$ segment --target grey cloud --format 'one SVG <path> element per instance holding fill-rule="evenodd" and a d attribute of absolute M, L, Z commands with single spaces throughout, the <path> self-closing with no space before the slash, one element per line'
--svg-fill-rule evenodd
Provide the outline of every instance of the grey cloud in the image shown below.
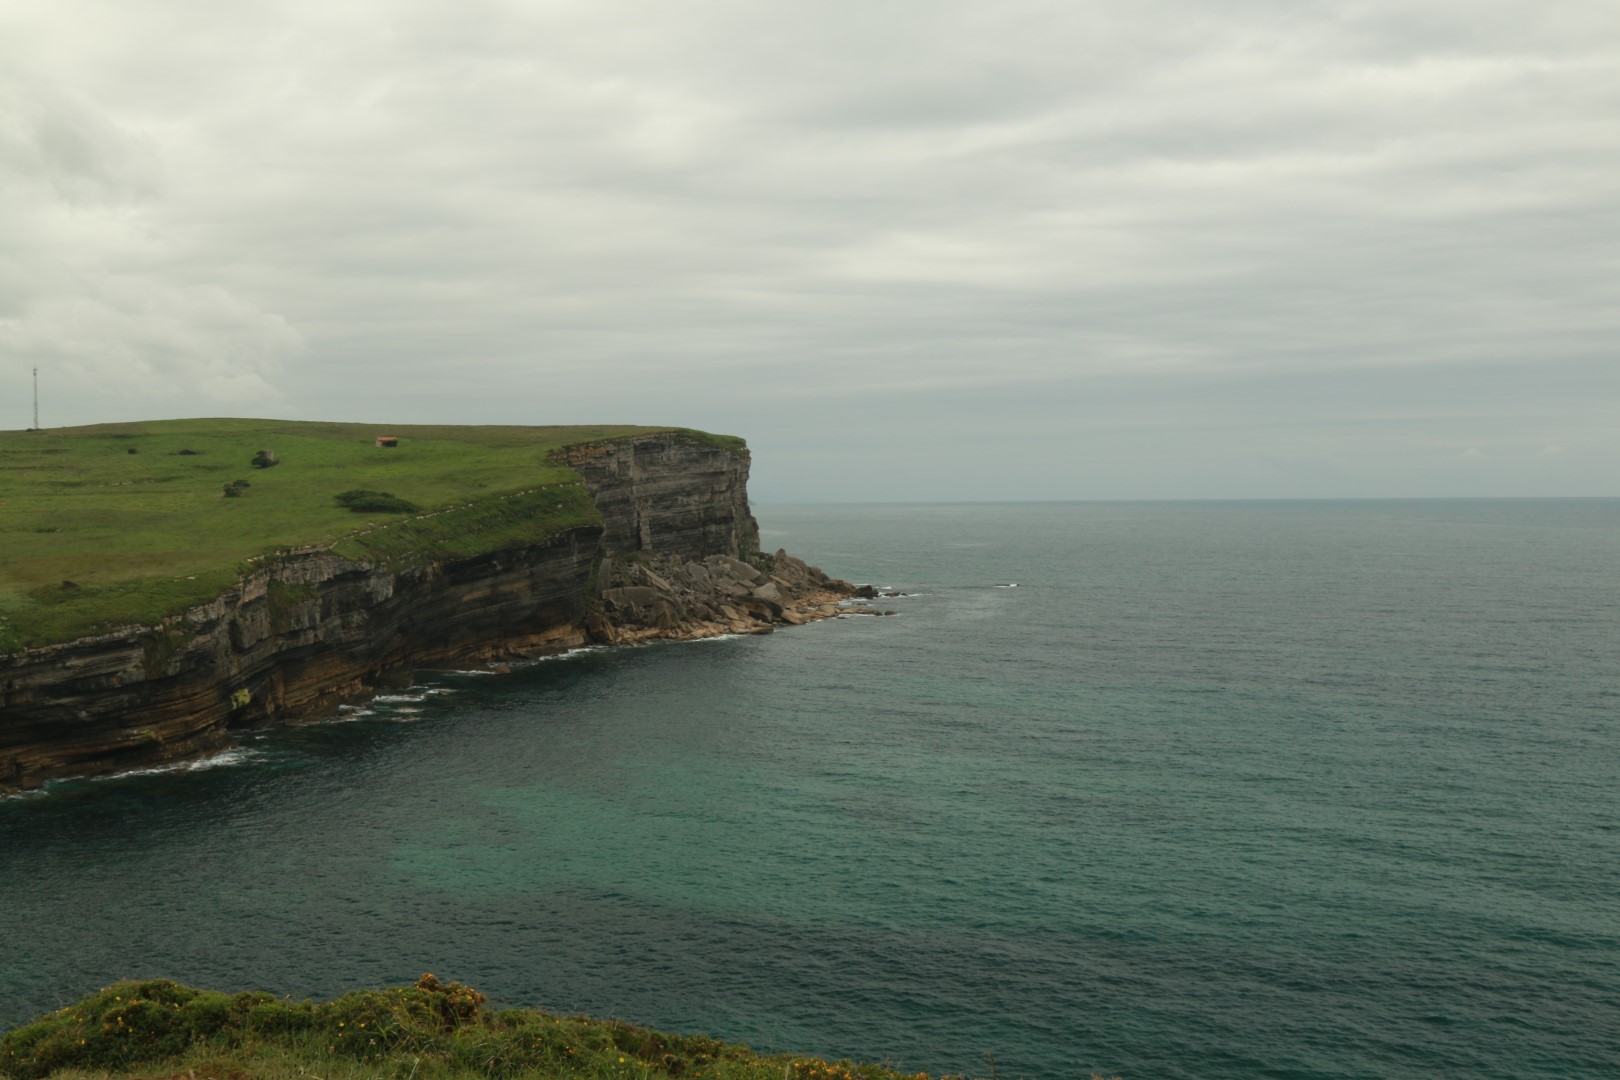
<path fill-rule="evenodd" d="M 1620 232 L 1619 46 L 1593 3 L 1242 3 L 836 2 L 808 7 L 735 2 L 297 4 L 252 11 L 183 3 L 95 7 L 97 19 L 72 21 L 41 2 L 9 17 L 4 51 L 56 94 L 50 124 L 0 122 L 0 182 L 29 209 L 29 224 L 0 221 L 0 356 L 85 381 L 74 419 L 111 419 L 116 408 L 194 415 L 235 399 L 298 414 L 340 416 L 359 399 L 399 420 L 669 421 L 738 431 L 756 442 L 763 480 L 783 494 L 901 494 L 950 486 L 924 466 L 968 454 L 961 432 L 983 437 L 971 464 L 941 470 L 988 497 L 1021 454 L 1041 455 L 1040 490 L 1054 497 L 1094 494 L 1362 494 L 1463 484 L 1436 463 L 1478 446 L 1501 493 L 1611 489 L 1601 470 L 1620 446 L 1590 422 L 1620 324 L 1612 251 Z M 1570 449 L 1536 459 L 1556 477 L 1507 467 L 1523 440 Z M 1450 380 L 1479 428 L 1468 433 L 1435 387 Z M 1580 381 L 1588 396 L 1571 402 L 1558 381 Z M 128 387 L 118 401 L 90 384 Z"/>
<path fill-rule="evenodd" d="M 0 75 L 0 179 L 16 199 L 30 188 L 43 189 L 70 205 L 124 204 L 152 195 L 157 185 L 156 164 L 149 145 L 135 132 L 122 125 L 93 104 L 49 84 L 14 74 Z"/>
<path fill-rule="evenodd" d="M 139 402 L 167 403 L 179 392 L 200 402 L 237 404 L 279 396 L 270 381 L 282 359 L 300 349 L 299 336 L 284 320 L 245 302 L 216 285 L 190 282 L 167 275 L 168 252 L 143 219 L 143 207 L 162 197 L 161 171 L 148 141 L 99 107 L 42 79 L 13 76 L 0 83 L 0 193 L 10 212 L 0 225 L 0 354 L 15 375 L 34 366 L 46 367 L 52 388 L 71 388 L 65 398 L 122 409 Z"/>

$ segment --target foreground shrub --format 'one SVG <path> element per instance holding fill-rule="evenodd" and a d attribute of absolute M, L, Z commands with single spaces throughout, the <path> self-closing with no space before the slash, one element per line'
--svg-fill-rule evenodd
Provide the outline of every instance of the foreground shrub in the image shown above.
<path fill-rule="evenodd" d="M 119 1069 L 147 1060 L 177 1055 L 197 1042 L 216 1036 L 229 1022 L 229 998 L 219 993 L 195 990 L 167 980 L 118 983 L 78 1003 L 10 1032 L 0 1042 L 0 1072 L 25 1080 L 43 1077 L 63 1067 Z"/>
<path fill-rule="evenodd" d="M 523 1077 L 581 1080 L 927 1080 L 926 1074 L 903 1074 L 886 1067 L 784 1055 L 760 1057 L 746 1047 L 705 1036 L 668 1035 L 621 1022 L 557 1016 L 531 1010 L 486 1010 L 484 996 L 467 986 L 425 975 L 412 986 L 351 993 L 331 1002 L 292 1001 L 259 991 L 231 995 L 189 988 L 166 980 L 120 983 L 0 1038 L 0 1078 L 43 1080 L 55 1073 L 148 1080 L 190 1077 L 396 1077 L 402 1080 L 502 1080 Z"/>
<path fill-rule="evenodd" d="M 291 1040 L 333 1056 L 373 1060 L 402 1047 L 419 1053 L 449 1050 L 450 1038 L 461 1026 L 477 1022 L 484 996 L 458 983 L 443 983 L 429 974 L 412 987 L 352 993 L 327 1004 L 285 1000 L 260 991 L 233 995 L 193 989 L 168 980 L 123 982 L 0 1037 L 0 1076 L 37 1080 L 65 1068 L 117 1070 L 179 1056 L 205 1043 L 224 1049 Z"/>

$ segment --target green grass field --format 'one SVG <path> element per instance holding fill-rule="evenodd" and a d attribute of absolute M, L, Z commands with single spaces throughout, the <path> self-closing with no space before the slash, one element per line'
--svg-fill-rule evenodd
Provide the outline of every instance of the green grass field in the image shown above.
<path fill-rule="evenodd" d="M 328 545 L 351 557 L 398 561 L 471 554 L 537 539 L 598 519 L 573 470 L 550 463 L 549 454 L 566 445 L 671 429 L 627 426 L 567 427 L 371 425 L 240 419 L 195 419 L 0 433 L 0 652 L 81 636 L 114 626 L 153 623 L 216 596 L 236 581 L 246 559 L 283 549 Z M 418 506 L 420 513 L 353 513 L 333 498 L 352 488 L 388 492 Z M 742 450 L 741 440 L 683 431 L 691 439 Z M 279 464 L 259 469 L 250 463 L 259 449 L 273 450 Z M 378 449 L 374 439 L 381 434 L 399 436 L 398 448 Z M 235 480 L 249 483 L 239 497 L 227 498 L 222 490 Z"/>

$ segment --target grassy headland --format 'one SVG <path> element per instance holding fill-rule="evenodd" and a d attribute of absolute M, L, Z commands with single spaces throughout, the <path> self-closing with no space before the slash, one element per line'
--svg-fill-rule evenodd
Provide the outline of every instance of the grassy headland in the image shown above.
<path fill-rule="evenodd" d="M 386 425 L 238 419 L 195 419 L 0 433 L 0 653 L 23 646 L 66 640 L 118 625 L 155 623 L 214 597 L 237 581 L 246 560 L 280 550 L 327 546 L 353 558 L 395 561 L 473 554 L 535 540 L 598 518 L 574 471 L 549 460 L 559 447 L 673 429 L 628 426 L 564 427 Z M 352 491 L 384 492 L 419 509 L 355 513 L 335 497 Z M 690 440 L 740 450 L 741 440 L 681 430 Z M 260 449 L 275 454 L 272 468 L 252 464 Z M 397 448 L 378 449 L 377 435 L 398 436 Z"/>
<path fill-rule="evenodd" d="M 352 993 L 329 1003 L 288 1000 L 257 991 L 233 995 L 193 989 L 167 980 L 120 983 L 0 1037 L 0 1076 L 20 1080 L 114 1078 L 214 1078 L 278 1080 L 312 1076 L 332 1080 L 385 1077 L 415 1080 L 486 1080 L 490 1078 L 568 1078 L 594 1080 L 925 1080 L 925 1074 L 902 1074 L 885 1067 L 783 1055 L 760 1057 L 746 1047 L 703 1036 L 668 1035 L 620 1022 L 557 1016 L 535 1011 L 487 1009 L 477 991 L 427 975 L 411 987 Z"/>

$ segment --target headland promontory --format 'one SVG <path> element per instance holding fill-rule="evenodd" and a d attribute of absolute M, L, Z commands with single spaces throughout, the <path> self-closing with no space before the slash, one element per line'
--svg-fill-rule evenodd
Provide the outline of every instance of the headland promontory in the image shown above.
<path fill-rule="evenodd" d="M 240 729 L 314 719 L 410 679 L 413 670 L 490 662 L 584 645 L 760 632 L 838 614 L 853 589 L 782 551 L 764 554 L 747 498 L 749 454 L 742 440 L 684 429 L 396 426 L 227 419 L 172 421 L 0 434 L 0 790 L 25 788 L 55 777 L 102 773 L 202 755 L 225 748 Z"/>

